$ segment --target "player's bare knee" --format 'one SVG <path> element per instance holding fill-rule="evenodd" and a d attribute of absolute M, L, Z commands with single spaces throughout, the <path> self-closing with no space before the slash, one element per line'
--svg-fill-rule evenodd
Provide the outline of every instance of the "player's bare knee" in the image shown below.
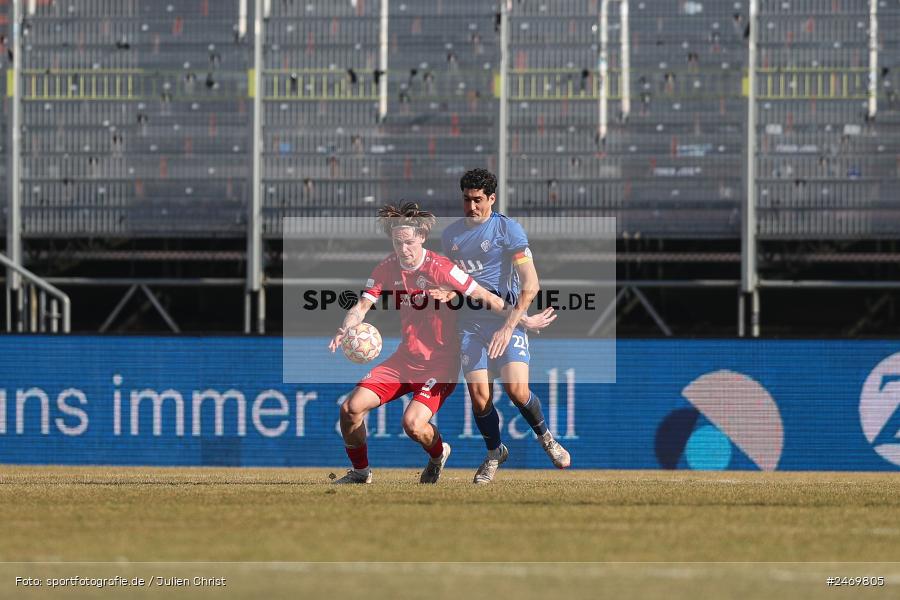
<path fill-rule="evenodd" d="M 531 393 L 528 385 L 523 383 L 510 383 L 506 385 L 506 391 L 511 400 L 519 407 L 528 403 Z"/>
<path fill-rule="evenodd" d="M 428 421 L 419 418 L 408 416 L 404 416 L 403 421 L 403 428 L 407 435 L 412 439 L 416 441 L 421 441 L 427 434 L 428 429 L 430 426 Z"/>
<path fill-rule="evenodd" d="M 339 415 L 341 423 L 351 423 L 353 420 L 351 416 L 349 404 L 349 400 L 345 400 L 341 405 L 339 411 Z"/>
<path fill-rule="evenodd" d="M 358 422 L 364 418 L 366 410 L 360 410 L 357 403 L 353 402 L 353 398 L 352 396 L 344 401 L 340 408 L 340 418 L 346 422 Z"/>
<path fill-rule="evenodd" d="M 473 412 L 478 415 L 483 414 L 489 411 L 491 406 L 491 393 L 483 394 L 477 392 L 472 394 L 470 389 L 470 394 Z"/>

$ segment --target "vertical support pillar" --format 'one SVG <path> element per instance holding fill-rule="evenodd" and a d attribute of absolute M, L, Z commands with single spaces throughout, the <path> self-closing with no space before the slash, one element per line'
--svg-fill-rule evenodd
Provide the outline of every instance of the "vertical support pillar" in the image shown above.
<path fill-rule="evenodd" d="M 602 0 L 601 3 L 599 29 L 600 37 L 600 51 L 598 61 L 598 141 L 598 145 L 603 145 L 607 134 L 608 124 L 608 26 L 608 12 L 609 0 Z"/>
<path fill-rule="evenodd" d="M 33 333 L 38 332 L 38 295 L 36 286 L 32 284 L 28 286 L 29 293 L 28 332 Z"/>
<path fill-rule="evenodd" d="M 378 123 L 383 122 L 386 117 L 388 109 L 388 70 L 389 66 L 388 62 L 389 40 L 389 0 L 381 0 L 380 9 L 379 42 L 379 70 L 381 73 L 379 80 L 379 86 Z"/>
<path fill-rule="evenodd" d="M 251 333 L 252 329 L 252 293 L 249 289 L 245 289 L 244 304 L 244 333 L 247 334 Z"/>
<path fill-rule="evenodd" d="M 257 312 L 257 334 L 265 334 L 266 305 L 266 294 L 264 286 L 260 286 L 258 293 Z"/>
<path fill-rule="evenodd" d="M 870 17 L 869 32 L 869 70 L 868 93 L 868 115 L 870 119 L 875 117 L 877 112 L 878 54 L 878 21 L 877 16 L 878 0 L 870 0 L 869 17 Z"/>
<path fill-rule="evenodd" d="M 248 3 L 249 0 L 239 0 L 239 6 L 238 13 L 239 11 L 238 24 L 238 37 L 242 39 L 246 37 L 247 29 Z"/>
<path fill-rule="evenodd" d="M 509 16 L 512 6 L 511 0 L 501 0 L 500 5 L 500 57 L 498 145 L 498 173 L 497 211 L 503 214 L 508 213 L 508 95 L 509 47 Z"/>
<path fill-rule="evenodd" d="M 38 314 L 38 332 L 43 333 L 47 330 L 46 324 L 47 320 L 47 309 L 46 294 L 44 290 L 39 291 Z"/>
<path fill-rule="evenodd" d="M 51 327 L 50 331 L 53 333 L 57 333 L 59 329 L 59 318 L 58 305 L 58 301 L 55 297 L 52 298 L 50 303 L 51 319 Z"/>
<path fill-rule="evenodd" d="M 630 114 L 631 108 L 630 71 L 630 40 L 629 17 L 629 0 L 621 0 L 620 11 L 620 21 L 621 25 L 620 32 L 621 38 L 620 42 L 621 48 L 621 72 L 620 85 L 622 122 L 627 121 Z"/>
<path fill-rule="evenodd" d="M 25 332 L 24 331 L 25 303 L 24 284 L 20 277 L 18 289 L 14 293 L 15 304 L 14 317 L 15 326 L 14 330 L 19 333 Z"/>
<path fill-rule="evenodd" d="M 608 131 L 609 73 L 609 18 L 608 13 L 610 0 L 601 0 L 599 19 L 600 47 L 598 61 L 598 142 L 601 146 L 605 141 Z M 621 69 L 619 83 L 619 89 L 621 101 L 621 117 L 623 123 L 628 120 L 631 109 L 630 72 L 630 47 L 629 0 L 620 0 L 620 61 Z"/>
<path fill-rule="evenodd" d="M 11 4 L 12 42 L 13 61 L 12 68 L 12 95 L 10 108 L 9 137 L 8 194 L 9 201 L 7 217 L 8 222 L 6 246 L 6 253 L 14 264 L 22 266 L 20 171 L 21 159 L 21 93 L 20 76 L 24 60 L 21 41 L 21 25 L 24 15 L 22 8 L 22 0 L 14 0 Z M 21 332 L 23 300 L 22 280 L 20 274 L 11 269 L 7 269 L 6 281 L 8 301 L 8 311 L 12 312 L 11 319 L 17 322 L 19 331 Z M 11 303 L 15 304 L 16 311 L 10 311 Z"/>
<path fill-rule="evenodd" d="M 751 296 L 752 297 L 751 320 L 751 335 L 755 338 L 759 337 L 760 333 L 760 302 L 759 289 L 757 285 Z"/>
<path fill-rule="evenodd" d="M 253 91 L 252 162 L 252 194 L 248 217 L 247 246 L 247 279 L 246 284 L 244 333 L 250 333 L 252 329 L 251 320 L 253 297 L 257 296 L 258 309 L 261 293 L 262 267 L 261 210 L 262 194 L 262 161 L 263 145 L 262 130 L 263 108 L 263 38 L 264 34 L 263 11 L 263 0 L 254 0 L 254 56 Z M 264 333 L 264 314 L 257 324 L 257 332 Z M 258 320 L 261 313 L 257 310 Z"/>
<path fill-rule="evenodd" d="M 741 260 L 741 294 L 751 295 L 751 335 L 756 338 L 759 334 L 759 306 L 757 260 L 756 173 L 757 123 L 756 80 L 757 48 L 758 0 L 750 0 L 749 26 L 750 30 L 748 64 L 748 99 L 745 186 L 742 215 Z"/>

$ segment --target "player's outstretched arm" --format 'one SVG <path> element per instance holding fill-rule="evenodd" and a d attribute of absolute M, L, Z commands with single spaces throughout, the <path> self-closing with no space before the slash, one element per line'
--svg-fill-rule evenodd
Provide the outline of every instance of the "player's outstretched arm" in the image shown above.
<path fill-rule="evenodd" d="M 511 329 L 515 327 L 527 313 L 528 308 L 536 297 L 540 289 L 540 285 L 538 275 L 534 263 L 530 258 L 530 253 L 527 260 L 516 264 L 515 266 L 520 282 L 520 293 L 516 305 L 507 316 L 505 326 Z"/>
<path fill-rule="evenodd" d="M 519 324 L 529 330 L 534 331 L 539 331 L 546 328 L 556 320 L 557 316 L 553 307 L 549 307 L 539 313 L 532 315 L 525 314 L 519 319 Z M 457 292 L 451 289 L 439 287 L 426 289 L 428 295 L 443 303 L 450 302 L 457 296 Z M 495 305 L 491 309 L 507 318 L 511 312 L 512 308 L 504 304 L 502 309 L 496 308 L 500 305 Z"/>
<path fill-rule="evenodd" d="M 474 300 L 482 302 L 484 306 L 493 312 L 506 315 L 508 322 L 512 309 L 499 297 L 477 284 L 471 294 L 471 296 Z M 507 328 L 506 321 L 502 327 L 496 331 L 489 346 L 488 350 L 490 358 L 495 358 L 503 353 L 511 339 L 514 328 Z"/>
<path fill-rule="evenodd" d="M 508 313 L 509 308 L 501 298 L 476 283 L 470 295 L 472 299 L 481 303 L 490 311 L 504 315 Z"/>
<path fill-rule="evenodd" d="M 528 308 L 540 289 L 537 273 L 533 263 L 530 259 L 530 254 L 526 251 L 522 256 L 527 258 L 515 266 L 521 282 L 521 290 L 515 307 L 508 311 L 505 322 L 493 335 L 488 348 L 488 357 L 492 359 L 499 357 L 504 353 L 511 339 L 516 326 L 526 314 Z"/>
<path fill-rule="evenodd" d="M 341 325 L 332 339 L 329 345 L 330 352 L 334 353 L 339 346 L 347 330 L 363 322 L 366 314 L 372 306 L 373 302 L 367 298 L 361 298 L 347 313 Z"/>

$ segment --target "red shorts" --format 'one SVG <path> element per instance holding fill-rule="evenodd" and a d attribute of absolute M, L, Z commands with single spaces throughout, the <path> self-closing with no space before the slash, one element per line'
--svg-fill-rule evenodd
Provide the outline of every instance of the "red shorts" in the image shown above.
<path fill-rule="evenodd" d="M 379 398 L 382 405 L 412 392 L 414 400 L 426 406 L 436 414 L 444 402 L 454 391 L 459 377 L 459 358 L 443 359 L 434 359 L 427 362 L 419 362 L 405 354 L 395 353 L 371 370 L 357 385 L 373 391 Z"/>

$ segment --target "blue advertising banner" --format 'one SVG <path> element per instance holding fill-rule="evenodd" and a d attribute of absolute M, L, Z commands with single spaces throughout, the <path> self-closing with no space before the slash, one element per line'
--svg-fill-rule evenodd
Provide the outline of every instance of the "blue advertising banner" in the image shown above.
<path fill-rule="evenodd" d="M 541 363 L 545 382 L 533 386 L 553 432 L 571 452 L 573 468 L 651 469 L 896 470 L 900 464 L 900 341 L 666 341 L 621 340 L 616 344 L 617 383 L 579 383 L 579 372 L 565 364 Z M 347 462 L 337 427 L 339 403 L 352 385 L 314 383 L 324 369 L 348 369 L 348 380 L 357 373 L 343 357 L 324 354 L 321 364 L 310 365 L 310 383 L 282 383 L 282 339 L 276 338 L 37 337 L 7 336 L 0 339 L 0 462 L 40 464 L 309 466 L 340 466 Z M 370 459 L 374 467 L 421 467 L 426 459 L 423 451 L 402 432 L 403 398 L 369 414 Z M 435 421 L 454 451 L 448 466 L 474 469 L 483 458 L 484 446 L 474 422 L 462 384 L 441 410 Z M 551 465 L 521 415 L 498 388 L 495 399 L 502 416 L 503 437 L 511 452 L 508 467 L 547 468 Z M 598 352 L 593 343 L 579 341 L 578 352 Z M 328 340 L 312 338 L 297 342 L 324 348 Z"/>

